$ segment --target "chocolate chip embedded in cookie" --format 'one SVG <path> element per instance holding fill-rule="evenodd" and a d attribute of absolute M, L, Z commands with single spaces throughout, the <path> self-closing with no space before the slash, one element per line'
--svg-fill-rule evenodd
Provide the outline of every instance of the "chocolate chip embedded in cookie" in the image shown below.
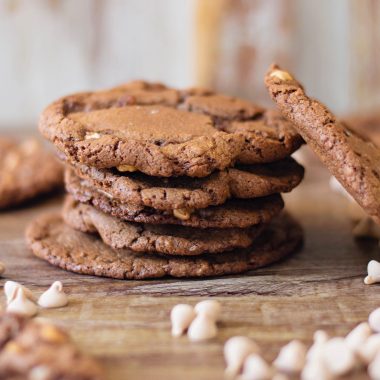
<path fill-rule="evenodd" d="M 250 246 L 262 230 L 263 226 L 259 225 L 246 229 L 233 228 L 227 229 L 196 229 L 189 227 L 166 225 L 157 225 L 127 222 L 103 213 L 91 206 L 77 202 L 69 196 L 65 202 L 62 215 L 65 222 L 74 229 L 84 232 L 99 234 L 104 243 L 114 248 L 128 248 L 133 251 L 138 252 L 185 256 L 209 253 L 214 254 L 231 250 L 235 248 L 244 248 Z"/>
<path fill-rule="evenodd" d="M 307 96 L 303 88 L 298 81 L 285 71 L 276 66 L 272 66 L 266 75 L 265 82 L 271 96 L 285 117 L 292 121 L 301 135 L 322 161 L 345 188 L 374 220 L 380 223 L 380 149 L 372 142 L 366 139 L 349 129 L 334 116 L 323 104 Z"/>
<path fill-rule="evenodd" d="M 121 172 L 126 167 L 151 175 L 167 177 L 184 175 L 192 177 L 204 177 L 216 170 L 221 170 L 233 165 L 237 159 L 244 163 L 267 162 L 284 158 L 293 152 L 302 143 L 302 139 L 294 132 L 289 123 L 278 117 L 272 118 L 265 110 L 241 99 L 222 97 L 203 90 L 179 91 L 160 85 L 154 85 L 144 82 L 135 82 L 106 91 L 73 95 L 60 99 L 48 107 L 41 116 L 39 127 L 43 135 L 54 143 L 68 158 L 71 162 L 81 163 L 98 168 L 119 168 Z"/>
<path fill-rule="evenodd" d="M 0 315 L 0 378 L 5 379 L 42 379 L 46 380 L 67 379 L 100 380 L 104 379 L 104 374 L 98 363 L 91 358 L 84 355 L 74 346 L 69 337 L 63 330 L 45 322 L 38 322 L 21 317 L 13 314 L 4 313 Z"/>
<path fill-rule="evenodd" d="M 55 157 L 51 153 L 46 151 L 38 141 L 34 139 L 27 139 L 19 143 L 5 138 L 0 138 L 0 209 L 16 205 L 35 197 L 41 194 L 46 193 L 62 185 L 63 183 L 63 171 L 62 166 Z"/>
<path fill-rule="evenodd" d="M 28 227 L 26 234 L 27 243 L 35 255 L 63 269 L 79 273 L 121 279 L 136 279 L 157 278 L 165 276 L 180 277 L 199 277 L 216 276 L 241 273 L 270 264 L 292 253 L 302 243 L 302 229 L 292 218 L 284 214 L 275 219 L 263 232 L 251 247 L 244 249 L 239 249 L 229 252 L 216 255 L 206 255 L 186 257 L 151 255 L 143 255 L 127 249 L 115 250 L 103 243 L 98 237 L 77 231 L 65 224 L 59 215 L 52 214 L 41 216 Z"/>
<path fill-rule="evenodd" d="M 169 178 L 152 177 L 139 172 L 127 172 L 121 173 L 111 169 L 98 169 L 84 165 L 76 164 L 73 168 L 76 175 L 87 182 L 89 186 L 93 187 L 122 203 L 126 203 L 138 206 L 151 207 L 159 210 L 198 209 L 221 204 L 231 197 L 238 198 L 256 198 L 278 193 L 290 191 L 299 184 L 303 177 L 304 170 L 302 166 L 297 164 L 291 157 L 280 161 L 268 164 L 246 165 L 241 165 L 222 171 L 214 172 L 210 176 L 202 178 L 177 177 Z"/>
<path fill-rule="evenodd" d="M 268 222 L 281 211 L 284 205 L 282 198 L 279 194 L 275 194 L 265 197 L 246 200 L 238 199 L 231 199 L 222 205 L 212 206 L 202 209 L 185 209 L 157 210 L 149 207 L 141 206 L 135 206 L 128 203 L 122 203 L 116 199 L 100 190 L 89 185 L 86 181 L 82 180 L 70 171 L 66 171 L 65 180 L 67 190 L 73 197 L 77 201 L 90 204 L 107 214 L 132 222 L 154 224 L 174 224 L 199 228 L 247 228 L 254 225 Z"/>

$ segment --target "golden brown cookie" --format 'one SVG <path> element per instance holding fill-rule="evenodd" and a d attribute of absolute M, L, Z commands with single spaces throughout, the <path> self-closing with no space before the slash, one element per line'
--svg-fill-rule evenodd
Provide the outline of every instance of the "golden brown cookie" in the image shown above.
<path fill-rule="evenodd" d="M 309 97 L 299 82 L 287 72 L 274 65 L 269 70 L 265 78 L 265 83 L 272 98 L 276 103 L 284 116 L 291 120 L 307 143 L 337 179 L 351 195 L 376 222 L 380 223 L 380 149 L 374 143 L 351 130 L 344 124 L 338 120 L 330 110 L 320 102 Z"/>
<path fill-rule="evenodd" d="M 166 178 L 148 176 L 140 172 L 128 173 L 121 173 L 111 169 L 98 169 L 84 165 L 78 164 L 72 167 L 76 175 L 87 182 L 89 186 L 93 187 L 121 202 L 139 206 L 149 207 L 160 210 L 169 210 L 185 208 L 196 209 L 223 204 L 228 198 L 256 198 L 278 193 L 288 192 L 298 185 L 303 178 L 304 168 L 290 157 L 274 163 L 250 165 L 241 165 L 221 171 L 215 172 L 208 176 L 203 178 L 178 177 Z"/>
<path fill-rule="evenodd" d="M 84 232 L 98 234 L 104 243 L 116 249 L 125 248 L 138 252 L 185 256 L 194 255 L 199 255 L 207 253 L 214 254 L 229 251 L 235 248 L 244 248 L 251 245 L 263 229 L 263 225 L 257 225 L 247 229 L 234 228 L 224 229 L 201 229 L 172 225 L 158 225 L 128 222 L 106 214 L 89 205 L 78 202 L 68 195 L 65 202 L 62 214 L 64 221 L 74 229 Z"/>
<path fill-rule="evenodd" d="M 0 209 L 10 207 L 31 199 L 40 195 L 51 191 L 59 187 L 63 186 L 63 169 L 61 163 L 55 158 L 53 154 L 45 150 L 41 144 L 35 139 L 27 139 L 19 143 L 10 139 L 0 138 Z"/>
<path fill-rule="evenodd" d="M 285 158 L 302 144 L 302 140 L 289 123 L 279 116 L 274 114 L 245 100 L 217 95 L 201 90 L 178 91 L 162 85 L 143 82 L 133 82 L 107 91 L 83 93 L 65 97 L 51 104 L 41 115 L 39 127 L 43 135 L 50 140 L 65 154 L 69 161 L 99 168 L 117 168 L 121 171 L 137 170 L 149 175 L 166 177 L 186 175 L 192 177 L 204 177 L 216 170 L 221 170 L 233 165 L 236 160 L 246 163 L 268 162 Z"/>
<path fill-rule="evenodd" d="M 208 255 L 181 257 L 160 255 L 145 255 L 126 249 L 115 250 L 105 244 L 98 237 L 77 231 L 66 225 L 58 214 L 43 215 L 29 225 L 26 233 L 26 237 L 28 245 L 35 255 L 60 268 L 78 273 L 122 279 L 140 279 L 157 278 L 166 276 L 179 277 L 206 277 L 240 273 L 264 266 L 279 260 L 293 252 L 302 243 L 302 229 L 292 218 L 284 214 L 275 219 L 265 230 L 251 247 L 244 249 L 239 249 L 216 255 Z"/>
<path fill-rule="evenodd" d="M 92 205 L 103 212 L 127 221 L 140 223 L 155 224 L 173 224 L 198 228 L 247 228 L 259 224 L 268 222 L 281 211 L 284 205 L 282 198 L 279 194 L 274 194 L 266 197 L 251 199 L 231 199 L 222 205 L 212 206 L 202 209 L 183 209 L 159 210 L 143 206 L 137 206 L 127 203 L 122 203 L 108 194 L 98 189 L 93 187 L 86 181 L 82 180 L 70 171 L 66 171 L 65 180 L 67 191 L 72 195 L 75 200 Z"/>

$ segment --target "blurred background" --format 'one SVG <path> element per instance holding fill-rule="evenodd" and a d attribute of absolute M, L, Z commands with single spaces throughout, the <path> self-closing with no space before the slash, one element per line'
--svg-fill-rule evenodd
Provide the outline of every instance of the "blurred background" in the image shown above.
<path fill-rule="evenodd" d="M 271 104 L 263 86 L 263 76 L 269 64 L 276 61 L 297 74 L 312 95 L 326 102 L 332 110 L 341 115 L 360 113 L 370 116 L 380 108 L 380 0 L 122 0 L 0 0 L 0 129 L 35 128 L 39 113 L 50 101 L 68 93 L 111 86 L 133 79 L 149 79 L 180 87 L 200 85 L 248 98 L 263 104 Z"/>

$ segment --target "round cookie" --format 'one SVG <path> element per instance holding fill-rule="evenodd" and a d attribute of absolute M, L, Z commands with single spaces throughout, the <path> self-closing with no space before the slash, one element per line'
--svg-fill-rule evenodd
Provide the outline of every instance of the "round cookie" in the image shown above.
<path fill-rule="evenodd" d="M 350 130 L 341 122 L 321 103 L 308 97 L 300 83 L 287 72 L 274 65 L 269 70 L 265 78 L 265 83 L 272 98 L 286 117 L 293 122 L 307 143 L 331 172 L 351 195 L 376 222 L 380 224 L 380 149 L 371 141 Z"/>
<path fill-rule="evenodd" d="M 184 256 L 199 255 L 207 253 L 214 254 L 231 250 L 235 248 L 245 248 L 251 245 L 263 228 L 262 224 L 246 229 L 233 228 L 229 229 L 196 229 L 188 227 L 169 225 L 157 225 L 128 222 L 111 216 L 97 210 L 93 207 L 82 203 L 76 202 L 72 197 L 68 196 L 65 202 L 62 215 L 66 224 L 79 231 L 99 234 L 104 243 L 116 249 L 127 248 L 136 252 L 155 253 Z"/>
<path fill-rule="evenodd" d="M 212 173 L 210 176 L 202 178 L 176 177 L 170 178 L 152 177 L 139 172 L 121 174 L 111 169 L 100 169 L 78 164 L 74 167 L 75 174 L 86 181 L 88 185 L 102 191 L 120 202 L 162 210 L 169 210 L 185 208 L 190 209 L 197 209 L 222 204 L 230 197 L 239 198 L 258 198 L 276 193 L 289 192 L 301 182 L 304 172 L 303 167 L 290 157 L 281 161 L 267 164 L 244 165 Z"/>
<path fill-rule="evenodd" d="M 222 205 L 209 207 L 204 209 L 186 210 L 176 209 L 163 211 L 141 206 L 136 206 L 126 203 L 122 203 L 99 190 L 93 187 L 89 186 L 87 182 L 74 175 L 71 171 L 66 171 L 65 180 L 67 190 L 73 197 L 77 201 L 90 204 L 103 212 L 127 221 L 152 224 L 174 224 L 198 228 L 247 228 L 254 225 L 268 222 L 281 211 L 284 205 L 283 201 L 280 195 L 276 194 L 266 197 L 246 200 L 236 199 L 231 199 Z"/>
<path fill-rule="evenodd" d="M 186 175 L 192 177 L 204 177 L 216 170 L 221 170 L 233 165 L 236 160 L 245 163 L 268 162 L 285 158 L 302 144 L 302 140 L 287 121 L 245 100 L 214 95 L 210 92 L 199 89 L 180 91 L 168 88 L 162 85 L 143 82 L 133 82 L 107 91 L 77 94 L 60 99 L 45 109 L 40 118 L 39 128 L 43 135 L 54 143 L 66 156 L 71 162 L 84 164 L 98 168 L 108 168 L 117 167 L 121 170 L 138 170 L 149 175 L 166 177 Z"/>
<path fill-rule="evenodd" d="M 166 276 L 179 277 L 207 277 L 241 273 L 270 264 L 292 253 L 302 243 L 302 229 L 292 218 L 285 214 L 281 215 L 272 222 L 259 237 L 253 247 L 215 255 L 209 255 L 182 257 L 151 255 L 143 255 L 127 249 L 115 250 L 105 244 L 95 236 L 77 231 L 65 224 L 60 216 L 55 214 L 41 216 L 30 224 L 26 232 L 26 237 L 28 245 L 34 254 L 55 266 L 77 273 L 122 279 L 140 279 L 157 278 Z"/>
<path fill-rule="evenodd" d="M 27 139 L 19 143 L 9 139 L 4 138 L 0 138 L 0 209 L 6 208 L 17 205 L 63 185 L 63 171 L 62 166 L 52 154 L 44 149 L 38 141 L 34 139 Z"/>

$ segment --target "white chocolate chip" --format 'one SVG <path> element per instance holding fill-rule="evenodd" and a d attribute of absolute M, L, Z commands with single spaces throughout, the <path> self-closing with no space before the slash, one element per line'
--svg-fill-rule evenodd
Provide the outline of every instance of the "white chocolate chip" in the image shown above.
<path fill-rule="evenodd" d="M 364 363 L 365 364 L 369 364 L 375 357 L 380 351 L 380 334 L 373 334 L 366 340 L 358 350 L 357 353 L 359 357 Z"/>
<path fill-rule="evenodd" d="M 327 340 L 328 340 L 328 336 L 326 332 L 320 330 L 314 333 L 314 343 L 307 353 L 306 359 L 306 363 L 301 373 L 301 380 L 328 380 L 332 379 L 332 377 L 326 366 L 324 362 L 324 358 L 323 354 L 324 350 L 324 346 Z"/>
<path fill-rule="evenodd" d="M 368 320 L 369 325 L 374 332 L 380 332 L 380 308 L 378 308 L 376 309 L 370 313 Z"/>
<path fill-rule="evenodd" d="M 113 199 L 113 195 L 101 189 L 97 189 L 98 192 L 106 196 L 107 198 L 112 199 Z"/>
<path fill-rule="evenodd" d="M 287 72 L 282 70 L 274 70 L 270 75 L 270 77 L 275 77 L 283 81 L 289 81 L 293 79 L 291 75 Z"/>
<path fill-rule="evenodd" d="M 356 225 L 353 229 L 352 232 L 355 237 L 362 238 L 369 238 L 380 239 L 380 226 L 375 223 L 370 217 L 367 217 L 360 219 Z"/>
<path fill-rule="evenodd" d="M 247 380 L 266 380 L 270 379 L 272 375 L 272 371 L 270 367 L 264 359 L 260 355 L 256 354 L 250 354 L 244 362 L 242 375 L 242 379 Z"/>
<path fill-rule="evenodd" d="M 85 140 L 92 139 L 99 139 L 101 136 L 101 134 L 97 132 L 87 132 L 85 136 Z"/>
<path fill-rule="evenodd" d="M 324 343 L 328 341 L 329 337 L 329 335 L 323 330 L 318 330 L 314 332 L 313 339 L 315 343 Z"/>
<path fill-rule="evenodd" d="M 363 322 L 356 326 L 345 338 L 345 342 L 350 349 L 356 353 L 372 333 L 371 329 L 368 323 L 367 322 Z"/>
<path fill-rule="evenodd" d="M 173 211 L 173 215 L 178 219 L 185 221 L 190 219 L 192 211 L 191 209 L 181 208 L 177 209 L 174 209 Z"/>
<path fill-rule="evenodd" d="M 55 281 L 48 290 L 43 293 L 40 297 L 38 301 L 39 306 L 46 308 L 56 308 L 66 306 L 68 303 L 68 296 L 64 293 L 62 283 L 59 281 Z"/>
<path fill-rule="evenodd" d="M 45 380 L 51 378 L 52 374 L 52 371 L 50 367 L 45 365 L 40 365 L 31 369 L 28 378 L 30 380 Z"/>
<path fill-rule="evenodd" d="M 380 380 L 380 354 L 378 353 L 375 357 L 373 361 L 369 364 L 368 369 L 368 374 L 372 380 Z"/>
<path fill-rule="evenodd" d="M 218 301 L 214 300 L 205 300 L 203 301 L 202 301 L 197 304 L 196 305 L 194 309 L 197 315 L 200 314 L 205 314 L 215 321 L 218 321 L 220 317 L 221 311 L 221 305 Z"/>
<path fill-rule="evenodd" d="M 318 357 L 314 356 L 312 360 L 307 361 L 301 373 L 301 379 L 304 380 L 329 380 L 333 378 L 329 371 L 328 370 L 324 362 L 322 357 Z"/>
<path fill-rule="evenodd" d="M 176 337 L 180 336 L 187 330 L 191 323 L 194 319 L 196 315 L 193 307 L 189 305 L 185 304 L 179 304 L 174 306 L 171 312 L 171 317 L 170 315 L 172 326 L 172 336 Z"/>
<path fill-rule="evenodd" d="M 133 172 L 137 171 L 137 168 L 135 166 L 123 164 L 124 165 L 121 165 L 117 166 L 117 170 L 121 172 Z"/>
<path fill-rule="evenodd" d="M 0 263 L 0 275 L 2 275 L 5 271 L 5 264 L 1 262 Z"/>
<path fill-rule="evenodd" d="M 21 287 L 24 291 L 25 295 L 31 300 L 35 302 L 36 298 L 30 290 L 24 286 L 16 282 L 12 281 L 6 281 L 4 285 L 4 292 L 6 296 L 7 302 L 8 305 L 9 303 L 14 296 L 17 289 L 17 288 Z"/>
<path fill-rule="evenodd" d="M 375 260 L 371 260 L 368 264 L 367 267 L 367 271 L 368 275 L 365 277 L 364 282 L 364 283 L 368 285 L 380 282 L 380 264 L 379 262 Z"/>
<path fill-rule="evenodd" d="M 243 364 L 246 358 L 251 354 L 256 354 L 260 352 L 258 345 L 254 341 L 247 337 L 243 336 L 236 336 L 227 340 L 224 346 L 224 356 L 227 366 L 225 372 L 227 376 L 233 377 L 237 375 L 240 371 Z"/>
<path fill-rule="evenodd" d="M 306 357 L 306 348 L 303 343 L 297 340 L 293 340 L 282 348 L 279 354 L 273 363 L 276 368 L 280 371 L 287 373 L 294 374 L 301 372 L 304 366 Z"/>
<path fill-rule="evenodd" d="M 24 289 L 21 287 L 17 287 L 14 296 L 11 300 L 7 307 L 7 311 L 12 313 L 19 314 L 24 316 L 31 317 L 37 314 L 37 306 L 30 300 L 29 300 L 25 294 Z"/>
<path fill-rule="evenodd" d="M 314 342 L 307 352 L 306 357 L 307 361 L 315 359 L 314 358 L 314 356 L 318 356 L 320 351 L 323 347 L 324 343 L 328 341 L 329 337 L 327 333 L 325 331 L 321 330 L 317 330 L 314 334 L 313 340 Z"/>
<path fill-rule="evenodd" d="M 188 330 L 188 337 L 190 341 L 197 342 L 207 340 L 214 338 L 217 334 L 217 328 L 216 323 L 214 320 L 203 314 L 201 314 L 196 316 L 196 317 L 192 322 Z"/>
<path fill-rule="evenodd" d="M 323 356 L 323 360 L 328 370 L 332 375 L 337 376 L 341 376 L 346 374 L 353 370 L 357 362 L 354 354 L 351 350 L 346 343 L 344 338 L 338 337 L 334 337 L 324 344 Z"/>

